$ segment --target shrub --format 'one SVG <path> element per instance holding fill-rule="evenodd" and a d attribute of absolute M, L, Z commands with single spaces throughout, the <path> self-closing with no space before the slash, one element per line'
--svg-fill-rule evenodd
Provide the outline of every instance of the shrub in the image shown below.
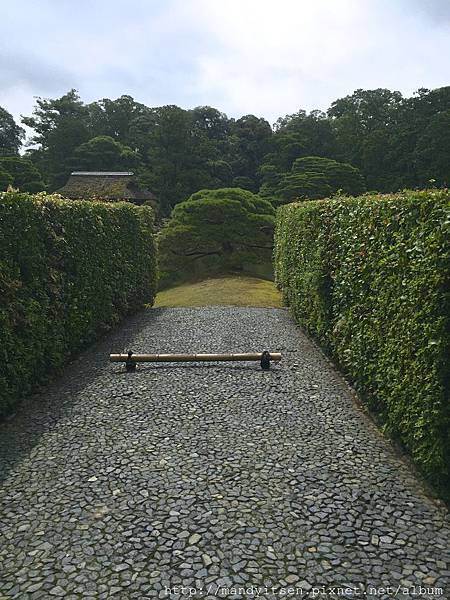
<path fill-rule="evenodd" d="M 353 195 L 362 194 L 366 189 L 363 177 L 358 169 L 349 164 L 338 162 L 332 159 L 315 156 L 310 156 L 296 159 L 293 163 L 290 172 L 282 174 L 277 172 L 273 165 L 266 165 L 260 170 L 263 181 L 260 192 L 265 197 L 270 197 L 274 203 L 280 204 L 292 202 L 293 200 L 308 199 L 312 200 L 328 197 L 340 191 L 346 194 Z"/>
<path fill-rule="evenodd" d="M 366 403 L 378 416 L 386 431 L 397 437 L 409 451 L 417 464 L 433 482 L 442 488 L 450 483 L 449 428 L 450 421 L 448 395 L 449 373 L 446 364 L 448 354 L 449 295 L 448 291 L 449 259 L 448 235 L 449 215 L 449 192 L 432 190 L 420 192 L 410 191 L 388 196 L 367 195 L 357 198 L 304 202 L 280 207 L 277 217 L 275 259 L 276 280 L 300 325 L 319 339 L 354 383 Z"/>
<path fill-rule="evenodd" d="M 271 262 L 275 211 L 270 203 L 249 191 L 238 188 L 224 188 L 213 190 L 202 190 L 192 195 L 187 201 L 180 203 L 173 209 L 170 220 L 161 232 L 159 240 L 160 283 L 164 286 L 171 282 L 191 279 L 195 276 L 200 276 L 238 271 L 260 275 L 272 275 Z"/>
<path fill-rule="evenodd" d="M 35 192 L 42 191 L 45 186 L 39 171 L 30 160 L 16 156 L 7 156 L 5 157 L 0 157 L 0 168 L 10 174 L 13 180 L 12 184 L 14 188 L 18 188 L 24 192 Z"/>
<path fill-rule="evenodd" d="M 144 303 L 153 301 L 155 290 L 155 254 L 152 235 L 153 215 L 150 208 L 140 208 L 124 203 L 111 204 L 81 201 L 65 201 L 56 196 L 3 193 L 0 197 L 0 389 L 0 414 L 5 413 L 20 396 L 28 393 L 83 347 L 116 325 L 123 316 L 139 309 Z"/>

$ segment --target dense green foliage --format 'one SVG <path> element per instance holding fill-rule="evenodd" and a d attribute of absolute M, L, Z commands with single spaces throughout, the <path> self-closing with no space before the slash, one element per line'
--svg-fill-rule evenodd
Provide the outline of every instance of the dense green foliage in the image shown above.
<path fill-rule="evenodd" d="M 243 272 L 253 274 L 270 275 L 275 211 L 270 203 L 249 191 L 237 188 L 227 188 L 214 190 L 202 190 L 194 194 L 186 201 L 178 204 L 172 212 L 171 218 L 161 232 L 159 239 L 160 281 L 162 286 L 175 281 L 189 280 L 193 277 L 220 273 Z"/>
<path fill-rule="evenodd" d="M 248 114 L 236 120 L 207 105 L 186 111 L 176 106 L 148 107 L 125 95 L 115 100 L 104 99 L 88 104 L 83 103 L 74 89 L 58 99 L 37 99 L 33 114 L 23 118 L 23 122 L 34 131 L 30 141 L 35 145 L 25 152 L 41 173 L 47 189 L 54 190 L 64 185 L 71 170 L 133 170 L 139 175 L 142 183 L 157 195 L 161 214 L 167 216 L 175 205 L 200 189 L 241 187 L 270 198 L 284 179 L 284 197 L 289 200 L 298 194 L 316 196 L 328 193 L 327 183 L 319 175 L 304 177 L 292 171 L 295 160 L 307 157 L 322 157 L 351 165 L 361 172 L 367 189 L 390 192 L 409 187 L 427 187 L 432 179 L 438 187 L 449 185 L 450 127 L 450 86 L 433 90 L 421 89 L 410 98 L 403 97 L 401 93 L 384 89 L 360 90 L 333 102 L 328 112 L 302 110 L 279 119 L 272 128 L 265 119 Z M 17 154 L 24 131 L 15 124 L 10 114 L 0 109 L 0 154 Z"/>
<path fill-rule="evenodd" d="M 64 184 L 71 170 L 77 169 L 90 170 L 132 170 L 138 173 L 143 185 L 150 188 L 157 196 L 162 214 L 168 215 L 175 204 L 202 188 L 218 188 L 231 185 L 244 185 L 256 191 L 259 185 L 256 173 L 272 133 L 269 123 L 250 115 L 235 121 L 212 107 L 200 107 L 187 111 L 176 106 L 148 107 L 136 102 L 130 96 L 123 96 L 114 101 L 106 99 L 86 105 L 82 103 L 76 92 L 72 90 L 59 99 L 38 99 L 33 115 L 22 119 L 24 123 L 35 131 L 32 141 L 37 146 L 27 154 L 47 176 L 49 187 L 55 190 Z"/>
<path fill-rule="evenodd" d="M 276 203 L 285 203 L 302 199 L 316 199 L 328 197 L 339 191 L 351 195 L 359 195 L 365 191 L 365 184 L 359 170 L 349 164 L 338 162 L 332 159 L 321 157 L 311 156 L 297 159 L 293 162 L 290 172 L 279 177 L 273 177 L 271 183 L 264 184 L 261 189 L 261 196 L 269 198 Z"/>
<path fill-rule="evenodd" d="M 111 136 L 97 136 L 82 144 L 74 151 L 72 166 L 73 170 L 88 171 L 121 171 L 138 166 L 139 162 L 139 155 L 130 148 L 113 139 Z"/>
<path fill-rule="evenodd" d="M 23 123 L 35 131 L 30 141 L 37 146 L 27 153 L 30 158 L 46 176 L 51 191 L 61 187 L 66 181 L 71 169 L 72 158 L 77 148 L 85 142 L 96 136 L 91 133 L 87 122 L 88 116 L 88 110 L 73 90 L 58 99 L 38 99 L 32 116 L 23 118 Z"/>
<path fill-rule="evenodd" d="M 12 115 L 2 107 L 0 107 L 0 156 L 5 155 L 17 155 L 21 146 L 25 133 L 24 129 L 20 127 L 16 124 Z"/>
<path fill-rule="evenodd" d="M 18 153 L 25 135 L 25 131 L 15 123 L 13 116 L 4 109 L 0 107 L 0 192 L 6 190 L 10 185 L 23 191 L 32 192 L 42 191 L 45 187 L 42 175 L 36 167 L 30 160 L 20 157 Z"/>
<path fill-rule="evenodd" d="M 153 215 L 150 208 L 139 208 L 125 203 L 109 204 L 97 202 L 69 202 L 43 194 L 35 196 L 19 193 L 0 193 L 0 220 L 2 232 L 0 239 L 0 414 L 4 413 L 20 396 L 29 392 L 85 345 L 107 331 L 125 315 L 137 310 L 145 303 L 152 303 L 155 292 L 155 254 L 152 235 Z"/>
<path fill-rule="evenodd" d="M 25 192 L 35 192 L 42 191 L 45 186 L 40 173 L 33 163 L 29 160 L 18 156 L 0 156 L 0 170 L 9 174 L 9 181 L 5 184 L 5 179 L 2 186 L 0 183 L 0 191 L 6 191 L 8 184 Z"/>
<path fill-rule="evenodd" d="M 409 192 L 388 196 L 376 196 L 297 203 L 281 207 L 277 215 L 275 250 L 276 280 L 299 323 L 320 340 L 354 382 L 371 409 L 376 412 L 387 430 L 399 438 L 425 473 L 438 485 L 450 484 L 449 426 L 450 422 L 448 357 L 449 353 L 449 250 L 450 196 L 448 191 Z"/>
<path fill-rule="evenodd" d="M 1 163 L 0 166 L 0 190 L 4 191 L 11 185 L 12 185 L 14 179 L 12 175 L 1 166 Z"/>

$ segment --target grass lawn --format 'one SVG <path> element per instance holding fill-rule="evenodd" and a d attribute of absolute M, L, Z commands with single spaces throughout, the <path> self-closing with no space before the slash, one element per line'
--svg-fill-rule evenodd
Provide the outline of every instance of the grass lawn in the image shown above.
<path fill-rule="evenodd" d="M 164 290 L 157 294 L 154 307 L 188 307 L 222 305 L 262 307 L 282 307 L 281 297 L 273 282 L 251 277 L 230 276 L 209 279 L 199 282 L 186 284 Z"/>

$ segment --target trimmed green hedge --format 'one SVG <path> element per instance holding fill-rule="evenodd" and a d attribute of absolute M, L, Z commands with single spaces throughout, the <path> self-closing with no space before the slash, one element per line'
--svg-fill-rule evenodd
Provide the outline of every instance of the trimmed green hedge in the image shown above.
<path fill-rule="evenodd" d="M 400 440 L 426 475 L 443 490 L 450 484 L 449 427 L 450 422 L 448 357 L 449 353 L 449 251 L 450 195 L 448 191 L 407 191 L 393 195 L 366 195 L 359 197 L 298 203 L 281 207 L 277 212 L 275 251 L 276 281 L 299 324 L 319 340 L 353 382 L 370 409 L 377 414 L 385 430 Z"/>
<path fill-rule="evenodd" d="M 65 201 L 56 196 L 3 193 L 0 197 L 0 415 L 5 413 L 18 398 L 30 392 L 83 347 L 116 325 L 122 317 L 153 301 L 156 287 L 155 252 L 152 232 L 153 214 L 150 208 L 139 208 L 127 203 L 108 204 L 99 202 Z"/>

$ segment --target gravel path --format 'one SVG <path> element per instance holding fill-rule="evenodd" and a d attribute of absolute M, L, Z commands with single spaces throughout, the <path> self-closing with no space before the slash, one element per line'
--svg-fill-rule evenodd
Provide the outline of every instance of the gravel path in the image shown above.
<path fill-rule="evenodd" d="M 23 405 L 18 415 L 0 427 L 0 467 L 5 476 L 0 494 L 0 564 L 4 575 L 0 583 L 0 598 L 43 599 L 56 597 L 77 599 L 210 598 L 368 597 L 385 598 L 436 598 L 450 598 L 449 517 L 425 496 L 419 482 L 355 404 L 346 385 L 312 343 L 295 326 L 286 309 L 217 308 L 157 309 L 141 314 L 69 366 L 62 379 Z M 107 353 L 131 348 L 135 351 L 220 351 L 282 350 L 284 360 L 266 373 L 255 363 L 230 363 L 202 365 L 143 365 L 133 374 L 124 373 L 119 365 L 108 364 Z"/>

